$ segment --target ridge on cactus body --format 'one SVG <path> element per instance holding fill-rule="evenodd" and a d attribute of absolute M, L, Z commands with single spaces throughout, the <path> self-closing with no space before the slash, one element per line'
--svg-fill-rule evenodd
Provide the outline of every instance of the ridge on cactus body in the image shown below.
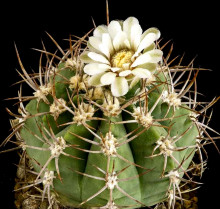
<path fill-rule="evenodd" d="M 35 180 L 31 183 L 25 183 L 21 189 L 42 185 L 41 200 L 48 199 L 49 204 L 48 208 L 53 208 L 55 204 L 63 207 L 86 208 L 107 208 L 114 209 L 119 208 L 162 207 L 174 209 L 176 200 L 183 202 L 182 194 L 186 192 L 183 186 L 192 183 L 200 185 L 194 177 L 195 169 L 202 176 L 206 163 L 204 146 L 212 143 L 219 152 L 213 138 L 219 138 L 219 133 L 208 126 L 211 115 L 208 110 L 219 98 L 215 98 L 209 103 L 197 101 L 197 87 L 196 78 L 200 69 L 194 68 L 192 62 L 187 66 L 181 66 L 182 58 L 178 61 L 169 59 L 172 51 L 172 46 L 169 54 L 163 57 L 163 49 L 169 46 L 168 42 L 162 44 L 160 31 L 156 28 L 151 28 L 143 31 L 136 17 L 130 17 L 123 21 L 114 20 L 106 25 L 101 25 L 75 41 L 70 40 L 70 46 L 69 50 L 63 50 L 53 38 L 48 34 L 60 52 L 62 56 L 45 51 L 45 46 L 41 51 L 39 72 L 33 74 L 26 71 L 16 47 L 16 52 L 21 69 L 19 74 L 29 87 L 33 88 L 33 94 L 28 96 L 22 95 L 22 86 L 24 85 L 21 81 L 18 96 L 18 113 L 13 113 L 7 108 L 8 113 L 15 118 L 10 120 L 13 131 L 2 143 L 1 147 L 9 142 L 16 136 L 16 144 L 21 148 L 22 156 L 26 155 L 30 160 L 34 170 L 26 171 L 35 174 Z M 43 54 L 47 60 L 46 65 L 42 64 Z M 210 137 L 215 133 L 217 137 Z"/>

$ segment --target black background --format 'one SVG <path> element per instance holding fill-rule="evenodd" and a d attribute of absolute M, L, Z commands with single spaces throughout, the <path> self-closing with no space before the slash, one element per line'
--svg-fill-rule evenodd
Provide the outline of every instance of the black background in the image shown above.
<path fill-rule="evenodd" d="M 19 68 L 14 48 L 14 41 L 18 48 L 23 62 L 28 70 L 38 70 L 39 53 L 32 50 L 29 48 L 42 48 L 41 43 L 41 38 L 45 42 L 48 49 L 54 49 L 45 31 L 49 32 L 61 45 L 67 47 L 67 42 L 63 41 L 64 38 L 68 38 L 70 34 L 82 36 L 93 27 L 91 16 L 97 25 L 102 24 L 106 24 L 105 0 L 97 1 L 73 1 L 59 1 L 59 4 L 54 1 L 29 1 L 29 3 L 5 3 L 5 6 L 1 5 L 0 22 L 1 33 L 0 46 L 1 55 L 0 60 L 0 84 L 1 140 L 3 140 L 9 133 L 9 125 L 8 116 L 5 110 L 6 105 L 14 111 L 13 102 L 3 101 L 6 97 L 12 97 L 17 95 L 18 86 L 10 87 L 10 85 L 19 79 L 15 69 Z M 143 30 L 153 26 L 158 27 L 162 34 L 163 40 L 172 40 L 174 47 L 173 57 L 177 55 L 182 55 L 185 51 L 186 55 L 185 64 L 197 56 L 194 66 L 212 69 L 212 72 L 201 72 L 198 79 L 198 87 L 199 91 L 205 94 L 204 101 L 209 101 L 215 96 L 220 95 L 219 80 L 219 63 L 220 57 L 219 48 L 219 34 L 218 30 L 219 24 L 218 19 L 219 15 L 217 4 L 207 2 L 205 3 L 194 1 L 194 4 L 184 1 L 176 1 L 176 3 L 164 3 L 149 1 L 136 0 L 132 1 L 115 1 L 109 0 L 110 20 L 117 19 L 125 19 L 130 16 L 134 16 L 138 18 Z M 199 190 L 199 209 L 204 208 L 218 208 L 219 201 L 220 175 L 220 171 L 219 167 L 220 157 L 215 149 L 212 145 L 207 148 L 209 155 L 208 167 L 202 179 L 203 185 Z M 17 154 L 15 153 L 0 155 L 0 208 L 13 208 L 13 192 L 14 180 L 16 168 L 12 163 L 18 163 Z M 220 102 L 215 105 L 213 119 L 210 126 L 219 131 Z"/>

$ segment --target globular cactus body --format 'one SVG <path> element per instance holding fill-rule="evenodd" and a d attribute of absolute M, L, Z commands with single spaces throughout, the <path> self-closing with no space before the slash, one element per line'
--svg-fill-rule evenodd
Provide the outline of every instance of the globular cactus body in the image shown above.
<path fill-rule="evenodd" d="M 43 183 L 44 187 L 43 198 L 47 193 L 50 203 L 52 196 L 63 206 L 78 207 L 89 207 L 110 208 L 151 206 L 168 200 L 168 207 L 174 206 L 175 196 L 181 196 L 179 185 L 181 181 L 191 182 L 188 171 L 195 153 L 198 149 L 198 136 L 206 132 L 197 123 L 197 117 L 200 113 L 195 109 L 196 99 L 191 97 L 197 93 L 188 91 L 195 82 L 197 71 L 190 66 L 186 68 L 178 66 L 171 68 L 167 65 L 168 58 L 162 61 L 162 52 L 155 42 L 159 37 L 159 30 L 152 28 L 147 30 L 135 52 L 132 37 L 127 37 L 131 46 L 124 41 L 121 45 L 116 43 L 124 39 L 124 33 L 117 39 L 113 33 L 119 25 L 123 24 L 124 32 L 132 29 L 126 25 L 137 26 L 137 19 L 129 18 L 123 23 L 113 21 L 108 26 L 113 43 L 110 49 L 111 56 L 100 46 L 100 50 L 105 54 L 105 59 L 98 54 L 97 46 L 100 36 L 107 42 L 110 37 L 105 26 L 99 26 L 94 33 L 94 37 L 89 39 L 88 45 L 91 52 L 84 52 L 78 56 L 79 48 L 86 36 L 78 41 L 75 48 L 70 48 L 66 54 L 58 47 L 64 55 L 55 70 L 49 63 L 44 72 L 40 72 L 38 76 L 40 85 L 35 88 L 34 98 L 25 106 L 20 106 L 23 115 L 17 124 L 17 134 L 21 140 L 24 149 L 30 158 L 36 172 L 38 173 L 34 184 Z M 189 68 L 189 77 L 182 87 L 176 91 L 174 87 L 182 76 Z M 27 83 L 33 87 L 36 83 L 36 79 L 25 74 Z M 174 82 L 174 77 L 178 72 L 182 73 Z M 24 99 L 19 94 L 20 105 Z M 92 72 L 92 66 L 98 73 Z M 42 77 L 46 81 L 43 86 Z M 72 53 L 71 59 L 66 58 Z M 107 86 L 111 84 L 111 91 Z M 107 62 L 107 56 L 111 62 Z M 74 49 L 77 55 L 73 54 Z M 129 90 L 126 81 L 130 86 Z M 112 65 L 109 69 L 107 65 Z"/>
<path fill-rule="evenodd" d="M 106 171 L 108 156 L 104 153 L 87 153 L 77 149 L 77 148 L 94 151 L 101 151 L 100 146 L 85 141 L 76 136 L 82 137 L 100 144 L 100 140 L 82 125 L 73 124 L 61 129 L 57 128 L 56 121 L 49 115 L 30 118 L 26 122 L 25 127 L 21 132 L 21 136 L 27 145 L 36 147 L 49 148 L 48 143 L 44 143 L 32 135 L 44 138 L 41 132 L 47 135 L 43 127 L 51 126 L 56 137 L 63 137 L 67 144 L 77 145 L 75 149 L 70 147 L 65 149 L 65 152 L 82 159 L 75 159 L 71 157 L 60 155 L 58 164 L 62 183 L 58 178 L 53 180 L 54 190 L 57 192 L 59 201 L 65 205 L 77 207 L 80 203 L 89 198 L 105 186 L 106 182 L 84 176 L 76 171 L 103 178 L 105 175 L 93 166 L 94 165 Z M 153 169 L 142 176 L 124 182 L 120 182 L 119 186 L 131 196 L 142 203 L 149 206 L 156 204 L 166 198 L 166 194 L 169 186 L 169 178 L 161 178 L 164 165 L 164 157 L 163 155 L 152 158 L 145 158 L 152 155 L 153 150 L 161 136 L 167 137 L 168 132 L 165 128 L 157 126 L 152 126 L 134 139 L 134 140 L 119 147 L 116 151 L 123 159 L 113 155 L 110 159 L 109 171 L 111 173 L 113 161 L 115 166 L 114 171 L 117 173 L 129 165 L 127 169 L 120 174 L 118 178 L 124 179 L 136 176 L 143 173 L 148 169 Z M 122 113 L 114 117 L 105 117 L 101 110 L 97 114 L 107 121 L 87 121 L 88 125 L 94 128 L 96 133 L 100 136 L 100 132 L 104 137 L 109 131 L 116 139 L 117 144 L 125 142 L 130 137 L 124 137 L 129 133 L 133 132 L 135 129 L 140 128 L 139 133 L 146 128 L 137 123 L 131 124 L 113 124 L 116 122 L 127 121 L 135 118 L 127 113 Z M 198 134 L 196 127 L 190 119 L 189 115 L 190 111 L 179 108 L 173 117 L 182 116 L 171 120 L 164 120 L 156 125 L 168 126 L 174 123 L 170 131 L 170 137 L 182 135 L 191 125 L 190 130 L 175 143 L 173 147 L 185 147 L 195 145 L 195 139 Z M 31 148 L 27 148 L 28 155 L 35 160 L 42 166 L 46 164 L 51 155 L 50 151 L 42 151 Z M 84 207 L 88 206 L 99 207 L 107 204 L 109 197 L 109 192 L 107 188 L 106 190 L 89 202 L 84 204 Z M 186 149 L 180 152 L 176 152 L 172 155 L 180 162 L 190 155 L 189 159 L 185 161 L 182 166 L 185 171 L 187 169 L 194 154 L 190 154 L 194 148 L 190 149 Z M 41 112 L 49 112 L 49 106 L 41 101 L 37 112 L 37 101 L 33 100 L 27 105 L 26 110 L 32 115 Z M 118 205 L 135 205 L 135 202 L 119 191 L 113 190 L 113 196 L 114 202 Z M 155 119 L 163 119 L 167 111 L 168 105 L 160 101 L 157 105 L 151 116 Z M 149 95 L 149 110 L 154 105 L 160 95 L 154 90 Z M 61 124 L 70 122 L 71 116 L 70 112 L 65 112 L 58 118 L 57 122 Z M 169 157 L 166 168 L 166 172 L 174 169 L 179 166 Z M 48 165 L 47 168 L 56 172 L 55 160 L 53 158 Z M 68 98 L 66 94 L 66 88 L 56 91 L 68 102 Z M 71 69 L 63 69 L 60 67 L 61 72 L 65 71 L 64 75 L 69 79 L 66 75 L 73 75 Z M 134 107 L 139 107 L 140 104 L 129 106 L 131 113 Z M 168 118 L 172 117 L 173 112 L 172 109 L 166 117 Z M 35 170 L 41 171 L 41 167 L 36 164 Z M 56 90 L 60 88 L 58 82 Z M 47 137 L 52 143 L 54 140 Z M 109 121 L 114 123 L 109 126 Z M 118 139 L 123 139 L 118 143 Z M 129 161 L 127 163 L 123 158 Z M 135 135 L 134 133 L 130 138 Z M 138 168 L 135 164 L 139 165 Z"/>

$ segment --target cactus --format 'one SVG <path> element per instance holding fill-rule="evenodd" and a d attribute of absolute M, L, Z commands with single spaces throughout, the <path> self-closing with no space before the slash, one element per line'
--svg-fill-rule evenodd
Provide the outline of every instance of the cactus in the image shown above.
<path fill-rule="evenodd" d="M 201 69 L 193 68 L 193 61 L 187 66 L 181 66 L 182 58 L 174 65 L 175 59 L 169 60 L 172 51 L 172 47 L 167 56 L 163 56 L 163 49 L 168 46 L 168 42 L 161 45 L 160 32 L 157 28 L 150 28 L 143 32 L 136 18 L 130 17 L 123 21 L 112 21 L 106 25 L 97 26 L 91 36 L 91 31 L 81 38 L 74 41 L 70 39 L 70 48 L 66 51 L 62 49 L 54 39 L 48 34 L 61 53 L 61 58 L 55 53 L 47 52 L 44 46 L 41 51 L 39 73 L 28 74 L 23 65 L 16 47 L 16 53 L 22 71 L 18 73 L 22 78 L 34 91 L 33 96 L 22 96 L 22 83 L 17 97 L 19 106 L 18 114 L 14 114 L 8 108 L 7 110 L 15 119 L 11 120 L 13 132 L 2 142 L 1 147 L 11 140 L 15 134 L 17 139 L 16 143 L 29 158 L 34 169 L 35 180 L 21 189 L 43 184 L 42 199 L 48 198 L 50 209 L 55 202 L 65 207 L 88 208 L 92 207 L 113 209 L 126 207 L 133 208 L 152 206 L 159 208 L 161 204 L 165 204 L 168 208 L 174 208 L 176 200 L 183 200 L 181 182 L 188 184 L 192 183 L 201 184 L 193 179 L 193 171 L 198 170 L 201 177 L 206 165 L 203 151 L 205 145 L 212 144 L 218 149 L 213 139 L 209 134 L 213 133 L 219 135 L 219 133 L 208 126 L 210 118 L 207 111 L 219 98 L 215 98 L 209 103 L 197 101 L 197 88 L 196 77 Z M 44 54 L 47 60 L 45 66 L 41 65 Z"/>

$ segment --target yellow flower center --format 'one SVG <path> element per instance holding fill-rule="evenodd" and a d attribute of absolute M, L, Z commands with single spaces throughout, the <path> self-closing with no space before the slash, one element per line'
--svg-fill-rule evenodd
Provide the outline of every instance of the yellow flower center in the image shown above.
<path fill-rule="evenodd" d="M 131 59 L 134 54 L 134 52 L 132 51 L 123 49 L 123 50 L 118 51 L 117 53 L 113 55 L 111 62 L 113 67 L 115 67 L 122 68 L 123 64 L 127 63 L 131 63 L 132 62 Z"/>

